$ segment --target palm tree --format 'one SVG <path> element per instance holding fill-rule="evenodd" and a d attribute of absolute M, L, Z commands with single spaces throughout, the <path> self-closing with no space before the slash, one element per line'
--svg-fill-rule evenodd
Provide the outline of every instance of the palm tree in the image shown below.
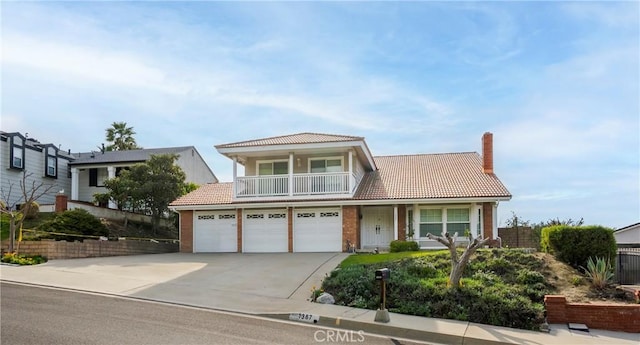
<path fill-rule="evenodd" d="M 111 127 L 106 129 L 106 139 L 110 144 L 106 147 L 106 151 L 119 151 L 139 149 L 141 148 L 137 146 L 134 136 L 136 134 L 133 130 L 133 127 L 127 127 L 126 122 L 114 122 Z"/>

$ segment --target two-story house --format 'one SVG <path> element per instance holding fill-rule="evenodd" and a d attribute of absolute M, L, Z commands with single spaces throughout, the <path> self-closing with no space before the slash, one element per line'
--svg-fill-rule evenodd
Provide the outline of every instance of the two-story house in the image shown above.
<path fill-rule="evenodd" d="M 56 194 L 61 192 L 68 196 L 70 192 L 71 182 L 68 164 L 74 159 L 70 153 L 62 151 L 55 145 L 50 143 L 44 144 L 18 132 L 8 133 L 0 130 L 0 185 L 2 192 L 2 199 L 7 198 L 8 205 L 20 204 L 25 201 L 20 186 L 24 173 L 29 174 L 27 182 L 27 192 L 33 186 L 33 182 L 37 185 L 42 184 L 42 189 L 53 186 L 48 193 L 40 197 L 37 202 L 42 205 L 54 205 Z"/>
<path fill-rule="evenodd" d="M 175 164 L 185 172 L 186 182 L 192 182 L 199 185 L 218 182 L 217 178 L 194 146 L 160 148 L 119 151 L 105 151 L 78 153 L 74 153 L 75 160 L 69 164 L 71 180 L 71 200 L 76 201 L 93 202 L 95 193 L 105 193 L 104 180 L 118 176 L 120 171 L 136 164 L 149 160 L 152 155 L 177 154 L 178 158 Z M 108 208 L 116 208 L 115 203 L 109 203 Z"/>
<path fill-rule="evenodd" d="M 338 252 L 353 248 L 386 248 L 392 240 L 410 238 L 419 242 L 422 248 L 439 247 L 438 243 L 427 238 L 427 233 L 440 234 L 445 231 L 463 236 L 467 230 L 478 236 L 497 238 L 496 218 L 498 202 L 509 200 L 512 196 L 493 172 L 493 141 L 491 133 L 485 133 L 482 139 L 483 155 L 474 152 L 388 156 L 373 157 L 363 137 L 308 133 L 302 133 L 215 146 L 218 152 L 230 158 L 233 165 L 233 182 L 207 184 L 173 202 L 170 207 L 180 214 L 181 252 Z M 244 166 L 244 176 L 238 176 L 238 165 Z"/>

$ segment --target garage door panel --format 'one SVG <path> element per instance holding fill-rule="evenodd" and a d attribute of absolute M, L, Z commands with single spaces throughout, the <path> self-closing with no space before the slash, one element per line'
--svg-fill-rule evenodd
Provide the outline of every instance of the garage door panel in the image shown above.
<path fill-rule="evenodd" d="M 321 208 L 317 209 L 299 209 L 294 212 L 294 251 L 299 252 L 340 252 L 342 249 L 342 223 L 341 210 L 332 208 Z"/>
<path fill-rule="evenodd" d="M 193 252 L 237 252 L 237 224 L 235 210 L 232 211 L 222 211 L 196 212 L 195 217 L 194 225 Z"/>
<path fill-rule="evenodd" d="M 245 211 L 244 215 L 243 224 L 244 233 L 243 238 L 244 252 L 288 252 L 288 234 L 287 213 L 287 209 L 277 209 L 275 210 L 259 210 Z"/>

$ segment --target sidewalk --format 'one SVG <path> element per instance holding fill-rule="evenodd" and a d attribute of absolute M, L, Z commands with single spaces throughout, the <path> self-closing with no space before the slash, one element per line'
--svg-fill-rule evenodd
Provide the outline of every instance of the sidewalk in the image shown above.
<path fill-rule="evenodd" d="M 374 322 L 375 311 L 339 306 L 318 304 L 307 301 L 312 286 L 318 286 L 322 278 L 343 259 L 340 255 L 329 259 L 303 281 L 292 294 L 280 295 L 274 294 L 268 282 L 250 282 L 255 285 L 243 289 L 221 288 L 210 275 L 211 263 L 201 263 L 192 256 L 176 254 L 156 254 L 130 257 L 96 258 L 52 261 L 43 265 L 19 267 L 0 265 L 0 280 L 4 281 L 55 287 L 214 309 L 288 320 L 290 313 L 306 313 L 320 316 L 319 325 L 355 330 L 401 338 L 415 339 L 434 343 L 451 344 L 526 344 L 534 345 L 603 344 L 637 345 L 640 341 L 640 334 L 594 330 L 589 332 L 571 331 L 564 325 L 552 325 L 550 333 L 535 332 L 459 321 L 420 317 L 391 313 L 389 323 L 385 324 Z M 238 281 L 244 283 L 245 276 Z"/>

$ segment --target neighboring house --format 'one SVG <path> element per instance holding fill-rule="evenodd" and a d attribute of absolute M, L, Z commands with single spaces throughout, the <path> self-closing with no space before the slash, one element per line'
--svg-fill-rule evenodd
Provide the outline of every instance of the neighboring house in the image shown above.
<path fill-rule="evenodd" d="M 618 245 L 618 247 L 622 248 L 627 247 L 640 247 L 640 222 L 615 230 L 614 232 L 614 236 Z"/>
<path fill-rule="evenodd" d="M 475 152 L 387 156 L 373 157 L 363 137 L 307 133 L 239 142 L 215 146 L 218 151 L 233 161 L 233 182 L 208 184 L 172 202 L 169 207 L 180 214 L 181 252 L 345 252 L 348 246 L 359 249 L 387 247 L 393 239 L 406 239 L 411 235 L 423 248 L 440 247 L 438 243 L 427 238 L 427 233 L 441 234 L 443 230 L 463 236 L 468 229 L 476 236 L 497 238 L 497 202 L 510 200 L 511 195 L 493 172 L 492 133 L 484 133 L 482 156 Z M 244 166 L 245 176 L 237 176 L 238 164 Z"/>
<path fill-rule="evenodd" d="M 55 144 L 44 144 L 32 138 L 27 138 L 26 133 L 24 135 L 18 132 L 8 133 L 0 130 L 0 170 L 2 198 L 8 197 L 8 205 L 19 204 L 24 201 L 20 185 L 24 173 L 31 174 L 27 182 L 27 192 L 31 187 L 33 181 L 37 184 L 42 183 L 44 188 L 54 185 L 50 192 L 39 198 L 37 202 L 42 205 L 54 205 L 56 194 L 60 193 L 68 195 L 71 193 L 71 179 L 68 165 L 73 160 L 73 156 L 66 152 L 59 150 Z M 11 195 L 8 194 L 11 187 Z"/>
<path fill-rule="evenodd" d="M 71 200 L 78 201 L 93 202 L 95 193 L 105 193 L 104 180 L 118 176 L 120 171 L 133 165 L 147 161 L 152 155 L 171 154 L 179 155 L 176 163 L 185 173 L 187 182 L 191 182 L 201 185 L 208 183 L 218 183 L 217 178 L 198 152 L 194 146 L 115 151 L 75 153 L 76 160 L 70 163 L 71 171 Z M 116 208 L 115 203 L 109 203 L 109 208 Z"/>

